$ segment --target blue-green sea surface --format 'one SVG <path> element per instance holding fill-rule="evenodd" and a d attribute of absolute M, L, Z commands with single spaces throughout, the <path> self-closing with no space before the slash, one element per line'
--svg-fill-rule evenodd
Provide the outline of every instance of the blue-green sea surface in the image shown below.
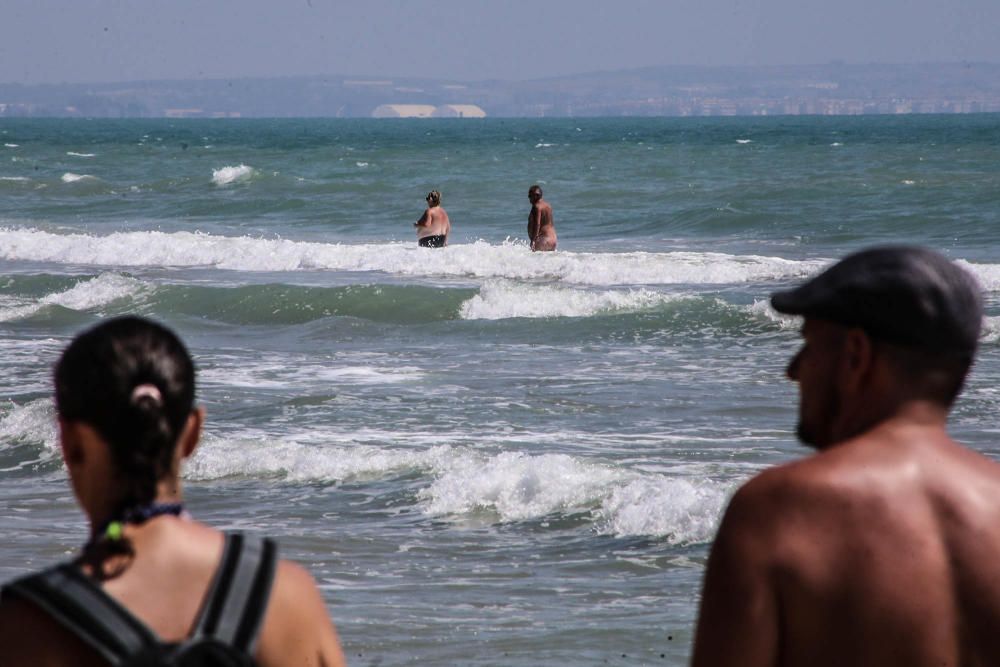
<path fill-rule="evenodd" d="M 0 120 L 0 533 L 0 581 L 70 556 L 88 534 L 58 457 L 50 368 L 71 336 L 106 317 L 136 312 L 166 322 L 187 340 L 199 368 L 199 398 L 209 412 L 203 443 L 183 473 L 191 512 L 216 527 L 271 534 L 317 577 L 352 665 L 684 664 L 689 656 L 705 559 L 727 499 L 740 484 L 762 468 L 808 454 L 794 439 L 797 394 L 783 370 L 797 346 L 799 322 L 772 312 L 767 297 L 863 245 L 904 241 L 934 246 L 976 274 L 986 293 L 987 312 L 980 358 L 951 422 L 954 436 L 995 458 L 1000 377 L 1000 115 L 954 116 L 528 120 Z M 532 254 L 526 242 L 527 189 L 537 182 L 554 208 L 559 250 Z M 440 190 L 454 226 L 449 247 L 439 250 L 417 248 L 413 227 L 430 189 Z"/>

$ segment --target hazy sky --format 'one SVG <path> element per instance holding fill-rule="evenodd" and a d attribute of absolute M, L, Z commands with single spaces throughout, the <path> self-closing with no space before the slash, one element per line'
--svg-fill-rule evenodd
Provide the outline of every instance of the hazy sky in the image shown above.
<path fill-rule="evenodd" d="M 678 64 L 813 64 L 839 60 L 850 63 L 892 63 L 976 61 L 1000 62 L 1000 0 L 284 0 L 0 0 L 0 82 L 35 83 L 116 81 L 173 78 L 223 78 L 257 76 L 342 75 L 389 77 L 418 76 L 472 80 L 495 78 L 512 80 L 633 67 Z"/>

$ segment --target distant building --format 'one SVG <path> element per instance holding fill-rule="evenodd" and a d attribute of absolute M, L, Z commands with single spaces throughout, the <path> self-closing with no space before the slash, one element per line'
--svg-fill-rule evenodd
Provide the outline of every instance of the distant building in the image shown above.
<path fill-rule="evenodd" d="M 462 104 L 450 104 L 437 107 L 433 115 L 437 117 L 479 118 L 487 117 L 485 111 L 476 105 Z"/>
<path fill-rule="evenodd" d="M 204 110 L 200 108 L 169 108 L 164 110 L 164 116 L 168 118 L 192 118 L 203 117 L 205 114 Z"/>
<path fill-rule="evenodd" d="M 431 105 L 409 104 L 384 104 L 375 108 L 371 115 L 375 118 L 479 118 L 487 117 L 485 111 L 476 105 L 468 105 L 460 104 L 435 106 Z"/>
<path fill-rule="evenodd" d="M 209 111 L 199 108 L 169 108 L 163 110 L 163 115 L 168 118 L 238 118 L 242 117 L 242 113 L 238 111 Z"/>
<path fill-rule="evenodd" d="M 375 108 L 371 115 L 375 118 L 428 118 L 433 116 L 436 108 L 432 105 L 404 104 L 384 104 Z"/>

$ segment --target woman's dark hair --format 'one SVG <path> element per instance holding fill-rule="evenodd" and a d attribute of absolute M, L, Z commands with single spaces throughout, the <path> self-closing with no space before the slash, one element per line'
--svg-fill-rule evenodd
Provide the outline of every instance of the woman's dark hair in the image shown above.
<path fill-rule="evenodd" d="M 144 318 L 128 316 L 108 320 L 77 336 L 63 353 L 55 368 L 55 401 L 59 418 L 69 422 L 83 422 L 95 429 L 109 447 L 120 493 L 118 512 L 150 503 L 155 499 L 157 483 L 171 471 L 174 449 L 194 405 L 195 371 L 191 358 L 181 340 L 167 328 Z"/>

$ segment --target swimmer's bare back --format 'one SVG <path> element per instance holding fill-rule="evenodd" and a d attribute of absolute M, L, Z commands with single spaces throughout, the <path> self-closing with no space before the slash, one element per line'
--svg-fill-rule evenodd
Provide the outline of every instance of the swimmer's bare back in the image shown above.
<path fill-rule="evenodd" d="M 528 217 L 528 233 L 532 251 L 552 251 L 556 249 L 557 239 L 552 208 L 547 202 L 539 198 L 533 204 Z"/>
<path fill-rule="evenodd" d="M 448 237 L 451 229 L 450 220 L 446 211 L 440 206 L 434 206 L 426 209 L 422 216 L 414 225 L 417 229 L 417 235 L 418 241 L 427 237 L 443 237 L 444 241 L 439 245 L 434 245 L 429 247 L 442 247 L 447 244 Z"/>

